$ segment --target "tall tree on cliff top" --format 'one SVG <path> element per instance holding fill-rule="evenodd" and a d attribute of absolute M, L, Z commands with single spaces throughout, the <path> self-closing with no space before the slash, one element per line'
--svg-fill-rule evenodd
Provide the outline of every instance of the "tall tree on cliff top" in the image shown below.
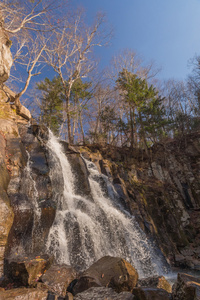
<path fill-rule="evenodd" d="M 63 121 L 63 110 L 64 92 L 62 88 L 62 86 L 61 81 L 59 77 L 53 77 L 52 81 L 47 78 L 46 78 L 41 82 L 37 84 L 37 89 L 41 91 L 40 103 L 39 108 L 40 106 L 40 112 L 39 119 L 40 123 L 44 124 L 45 125 L 52 130 L 54 134 L 59 135 L 60 126 L 62 125 Z"/>
<path fill-rule="evenodd" d="M 82 136 L 82 142 L 85 143 L 85 137 L 83 119 L 83 114 L 85 110 L 88 110 L 88 104 L 92 96 L 92 92 L 91 89 L 92 83 L 90 82 L 83 82 L 81 78 L 78 78 L 73 84 L 70 97 L 71 103 L 72 109 L 71 107 L 72 115 L 72 124 L 73 122 L 72 129 L 72 143 L 74 143 L 76 134 L 77 135 Z"/>
<path fill-rule="evenodd" d="M 143 145 L 147 152 L 148 144 L 147 144 L 149 137 L 150 133 L 155 135 L 158 128 L 163 126 L 162 122 L 162 118 L 164 115 L 164 110 L 162 106 L 162 98 L 158 97 L 158 93 L 153 85 L 148 86 L 147 80 L 139 78 L 136 74 L 129 72 L 125 69 L 121 73 L 120 71 L 117 81 L 117 86 L 121 91 L 122 98 L 128 112 L 127 116 L 127 120 L 129 124 L 130 128 L 130 140 L 131 148 L 137 146 L 139 137 L 142 139 Z"/>

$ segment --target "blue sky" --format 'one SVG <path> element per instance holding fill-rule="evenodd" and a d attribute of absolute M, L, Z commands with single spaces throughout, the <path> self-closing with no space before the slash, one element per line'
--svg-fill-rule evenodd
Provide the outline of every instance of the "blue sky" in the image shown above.
<path fill-rule="evenodd" d="M 128 48 L 134 50 L 143 57 L 146 62 L 154 61 L 162 70 L 159 75 L 160 79 L 164 79 L 173 78 L 178 80 L 185 79 L 189 72 L 188 65 L 188 61 L 196 54 L 200 54 L 200 0 L 73 0 L 74 5 L 81 5 L 85 8 L 88 20 L 92 19 L 98 11 L 102 11 L 106 13 L 108 22 L 114 27 L 114 36 L 110 47 L 102 49 L 97 53 L 100 55 L 102 67 L 106 66 L 109 62 L 112 56 L 117 54 L 121 50 Z"/>

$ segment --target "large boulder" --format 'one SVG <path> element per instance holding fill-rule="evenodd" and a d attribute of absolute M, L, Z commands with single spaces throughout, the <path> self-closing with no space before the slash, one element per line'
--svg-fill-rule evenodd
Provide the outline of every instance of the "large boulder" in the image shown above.
<path fill-rule="evenodd" d="M 76 294 L 82 292 L 87 289 L 91 287 L 95 287 L 99 286 L 110 287 L 116 291 L 116 292 L 129 291 L 131 292 L 136 285 L 138 278 L 138 274 L 132 265 L 123 259 L 118 257 L 104 256 L 106 257 L 101 258 L 85 271 L 75 285 L 73 289 L 73 293 Z"/>
<path fill-rule="evenodd" d="M 173 290 L 172 294 L 173 296 L 173 300 L 200 300 L 200 278 L 197 278 L 193 276 L 183 273 L 178 273 L 176 282 L 173 286 Z"/>
<path fill-rule="evenodd" d="M 50 291 L 53 293 L 57 294 L 57 295 L 65 297 L 67 288 L 72 281 L 77 278 L 77 273 L 71 266 L 65 265 L 53 265 L 42 275 L 41 279 L 44 284 L 48 289 Z"/>
<path fill-rule="evenodd" d="M 14 283 L 17 286 L 35 286 L 38 280 L 51 265 L 52 264 L 54 259 L 52 256 L 44 255 L 43 256 L 29 257 L 21 257 L 6 259 L 5 266 L 5 276 L 7 277 L 9 281 Z"/>
<path fill-rule="evenodd" d="M 113 290 L 111 288 L 99 287 L 93 287 L 79 294 L 77 294 L 74 298 L 74 300 L 106 300 L 104 299 L 113 300 L 134 300 L 135 298 L 131 293 L 127 292 L 123 292 L 119 294 L 118 294 Z"/>
<path fill-rule="evenodd" d="M 15 289 L 3 291 L 0 290 L 0 299 L 3 300 L 42 300 L 47 300 L 48 298 L 48 292 L 47 290 L 43 290 L 31 288 L 32 289 L 21 288 L 17 288 Z"/>
<path fill-rule="evenodd" d="M 134 288 L 132 293 L 135 297 L 136 300 L 171 300 L 171 294 L 170 294 L 164 290 L 156 288 L 147 288 L 137 287 L 139 288 Z M 181 298 L 178 299 L 181 300 Z"/>
<path fill-rule="evenodd" d="M 170 283 L 168 282 L 164 276 L 153 276 L 155 277 L 150 277 L 142 279 L 139 279 L 138 282 L 137 287 L 146 287 L 157 288 L 165 290 L 169 293 L 173 292 L 172 291 L 172 287 Z"/>
<path fill-rule="evenodd" d="M 0 83 L 1 83 L 7 80 L 10 74 L 10 69 L 12 65 L 12 57 L 10 49 L 11 43 L 11 42 L 6 34 L 3 30 L 4 29 L 0 28 Z"/>

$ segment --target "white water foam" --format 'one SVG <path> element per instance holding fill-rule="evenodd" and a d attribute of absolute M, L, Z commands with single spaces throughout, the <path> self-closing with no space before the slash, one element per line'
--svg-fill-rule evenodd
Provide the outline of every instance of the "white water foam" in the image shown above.
<path fill-rule="evenodd" d="M 124 258 L 132 264 L 137 270 L 140 277 L 147 277 L 149 276 L 163 274 L 163 268 L 162 257 L 155 251 L 138 225 L 134 217 L 127 212 L 120 206 L 117 198 L 117 194 L 108 178 L 99 174 L 98 170 L 92 162 L 85 160 L 86 165 L 89 172 L 89 182 L 91 191 L 92 199 L 78 195 L 75 191 L 75 175 L 65 154 L 57 138 L 50 132 L 47 145 L 51 159 L 51 170 L 50 175 L 54 192 L 54 199 L 57 203 L 57 210 L 55 220 L 50 230 L 47 245 L 47 250 L 55 256 L 58 263 L 64 263 L 79 267 L 82 271 L 93 263 L 93 262 L 106 255 Z M 105 188 L 109 190 L 109 197 Z"/>

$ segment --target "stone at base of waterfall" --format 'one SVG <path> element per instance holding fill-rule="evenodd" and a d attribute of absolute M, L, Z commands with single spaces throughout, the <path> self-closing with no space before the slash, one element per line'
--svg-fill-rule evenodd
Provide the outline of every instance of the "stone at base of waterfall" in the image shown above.
<path fill-rule="evenodd" d="M 178 273 L 176 282 L 173 286 L 173 290 L 172 294 L 173 296 L 173 300 L 200 300 L 200 278 L 197 278 L 193 276 L 183 273 Z"/>
<path fill-rule="evenodd" d="M 130 292 L 126 292 L 116 293 L 113 289 L 104 287 L 93 287 L 81 293 L 77 294 L 74 298 L 74 300 L 106 300 L 104 299 L 111 300 L 134 300 L 135 298 Z"/>
<path fill-rule="evenodd" d="M 38 256 L 32 257 L 19 257 L 14 259 L 12 258 L 6 259 L 5 264 L 5 275 L 11 283 L 12 282 L 18 286 L 33 286 L 37 283 L 39 279 L 50 266 L 52 265 L 54 258 L 53 256 L 49 256 L 45 254 L 45 255 Z"/>
<path fill-rule="evenodd" d="M 134 299 L 141 300 L 171 300 L 171 294 L 164 290 L 156 288 L 149 288 L 137 287 L 139 288 L 134 288 L 132 292 L 135 297 L 137 297 Z M 182 300 L 181 298 L 178 300 Z"/>
<path fill-rule="evenodd" d="M 134 267 L 129 263 L 123 259 L 118 257 L 105 256 L 96 262 L 84 272 L 73 288 L 73 294 L 75 295 L 84 291 L 91 287 L 95 287 L 99 286 L 103 287 L 109 287 L 119 293 L 123 291 L 127 291 L 131 292 L 136 285 L 138 280 L 138 274 Z"/>
<path fill-rule="evenodd" d="M 50 291 L 60 296 L 61 296 L 65 297 L 67 288 L 72 281 L 78 277 L 78 275 L 75 269 L 74 269 L 70 266 L 66 265 L 62 264 L 64 265 L 53 265 L 42 275 L 41 279 L 44 284 L 48 289 Z"/>
<path fill-rule="evenodd" d="M 0 299 L 3 300 L 42 300 L 47 300 L 48 298 L 48 292 L 47 290 L 43 290 L 31 288 L 30 289 L 24 288 L 17 288 L 15 289 L 3 291 L 0 291 Z"/>
<path fill-rule="evenodd" d="M 170 283 L 168 282 L 164 276 L 155 276 L 153 277 L 152 277 L 141 279 L 138 280 L 137 287 L 148 287 L 161 289 L 165 290 L 169 293 L 173 292 L 172 291 L 172 287 Z"/>

